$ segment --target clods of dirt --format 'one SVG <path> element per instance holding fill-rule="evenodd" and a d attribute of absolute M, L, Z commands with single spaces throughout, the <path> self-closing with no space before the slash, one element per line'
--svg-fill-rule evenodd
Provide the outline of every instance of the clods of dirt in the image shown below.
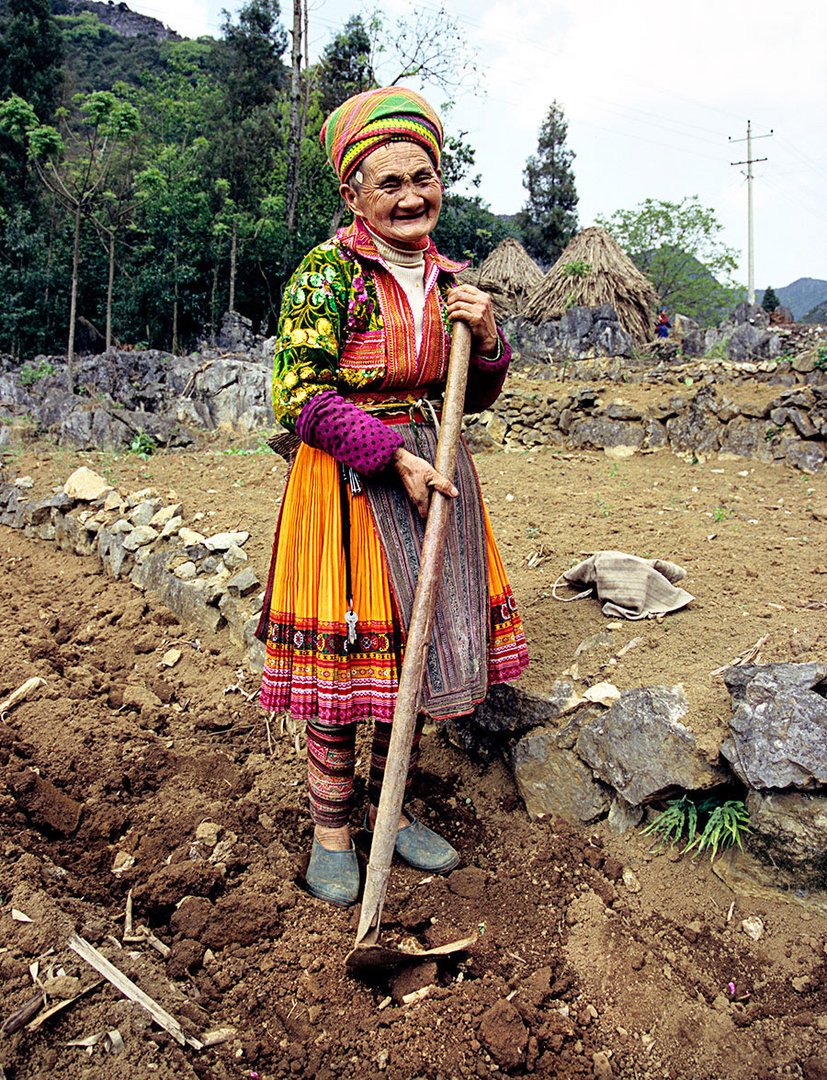
<path fill-rule="evenodd" d="M 344 961 L 355 937 L 357 912 L 335 909 L 308 896 L 300 884 L 312 835 L 305 810 L 304 765 L 291 728 L 265 724 L 255 705 L 229 687 L 255 688 L 229 642 L 183 627 L 150 596 L 94 573 L 92 563 L 4 529 L 0 581 L 6 604 L 0 630 L 0 700 L 33 675 L 45 684 L 0 720 L 0 972 L 4 1021 L 40 992 L 51 1005 L 70 987 L 89 988 L 98 977 L 66 944 L 78 932 L 195 1035 L 224 1028 L 223 1041 L 200 1052 L 182 1047 L 105 981 L 33 1030 L 23 1026 L 0 1039 L 0 1065 L 13 1080 L 47 1077 L 274 1078 L 444 1078 L 507 1075 L 693 1080 L 822 1075 L 827 1033 L 827 958 L 821 917 L 781 897 L 753 899 L 731 893 L 703 860 L 651 853 L 638 831 L 617 837 L 605 823 L 589 831 L 526 817 L 505 764 L 470 761 L 429 727 L 412 809 L 460 849 L 464 864 L 444 879 L 394 865 L 383 920 L 383 941 L 435 945 L 476 932 L 479 941 L 468 953 L 364 981 L 348 976 Z M 826 480 L 741 461 L 693 465 L 664 454 L 612 462 L 600 454 L 485 455 L 477 460 L 495 529 L 526 620 L 533 662 L 524 684 L 542 691 L 572 665 L 579 643 L 605 632 L 609 642 L 577 656 L 580 679 L 594 681 L 621 645 L 635 635 L 646 639 L 611 667 L 611 681 L 622 688 L 665 681 L 684 684 L 697 734 L 714 745 L 730 714 L 726 688 L 708 674 L 765 635 L 764 660 L 819 658 L 825 644 L 823 610 L 825 529 L 809 508 L 824 503 Z M 174 488 L 190 516 L 200 511 L 212 530 L 246 528 L 255 569 L 264 576 L 283 469 L 271 456 L 212 456 L 208 462 L 212 497 L 204 495 L 204 455 L 159 454 L 146 463 L 43 448 L 20 464 L 44 490 L 85 461 L 123 488 Z M 558 605 L 549 592 L 559 572 L 586 552 L 608 547 L 675 559 L 688 567 L 695 604 L 659 622 L 608 627 L 595 601 Z M 124 1043 L 120 1054 L 107 1053 L 105 1033 L 117 1029 Z M 761 920 L 757 941 L 741 928 L 747 918 Z M 99 1035 L 91 1049 L 66 1044 Z M 124 936 L 130 902 L 134 934 Z M 549 555 L 528 564 L 541 543 Z"/>

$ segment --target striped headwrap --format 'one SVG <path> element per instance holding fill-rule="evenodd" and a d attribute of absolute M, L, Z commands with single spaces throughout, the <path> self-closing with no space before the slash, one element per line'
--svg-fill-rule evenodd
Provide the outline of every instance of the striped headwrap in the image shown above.
<path fill-rule="evenodd" d="M 413 142 L 423 147 L 432 159 L 435 167 L 439 167 L 443 136 L 442 125 L 438 115 L 420 95 L 403 87 L 389 87 L 367 91 L 351 97 L 330 114 L 321 130 L 321 140 L 331 164 L 343 183 L 363 159 L 380 146 L 393 141 Z"/>

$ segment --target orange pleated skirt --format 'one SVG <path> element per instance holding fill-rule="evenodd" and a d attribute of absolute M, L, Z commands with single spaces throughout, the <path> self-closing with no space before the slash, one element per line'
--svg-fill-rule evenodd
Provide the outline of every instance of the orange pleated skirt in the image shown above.
<path fill-rule="evenodd" d="M 358 645 L 346 649 L 347 592 L 338 463 L 329 454 L 301 443 L 284 493 L 271 570 L 271 592 L 266 632 L 266 656 L 259 702 L 265 708 L 328 724 L 349 723 L 367 718 L 392 721 L 406 634 L 394 598 L 384 554 L 365 493 L 353 495 L 347 487 L 350 513 L 350 555 L 354 608 L 358 615 Z M 528 663 L 524 631 L 487 515 L 484 511 L 490 613 L 487 664 L 489 684 L 515 679 Z"/>

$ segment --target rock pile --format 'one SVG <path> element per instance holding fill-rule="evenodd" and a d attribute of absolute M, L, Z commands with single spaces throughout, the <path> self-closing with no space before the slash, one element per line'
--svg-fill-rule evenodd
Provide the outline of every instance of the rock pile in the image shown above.
<path fill-rule="evenodd" d="M 490 759 L 499 753 L 509 761 L 528 813 L 536 819 L 556 816 L 582 826 L 607 817 L 611 827 L 621 832 L 638 825 L 649 803 L 682 792 L 698 793 L 715 789 L 743 789 L 752 832 L 746 854 L 735 848 L 720 865 L 722 874 L 733 880 L 807 894 L 827 915 L 827 663 L 779 664 L 732 666 L 723 673 L 734 703 L 729 735 L 718 750 L 700 747 L 685 721 L 689 706 L 681 687 L 651 686 L 625 690 L 610 708 L 597 708 L 575 693 L 572 684 L 561 679 L 548 696 L 540 697 L 513 686 L 493 688 L 474 716 L 450 721 L 446 730 L 453 743 Z"/>
<path fill-rule="evenodd" d="M 208 536 L 185 526 L 183 506 L 173 498 L 164 499 L 153 487 L 123 495 L 87 467 L 81 467 L 70 476 L 65 485 L 46 498 L 30 499 L 25 479 L 0 484 L 0 524 L 22 529 L 27 536 L 55 542 L 59 548 L 98 557 L 105 572 L 116 578 L 126 578 L 143 590 L 154 592 L 182 621 L 212 632 L 227 626 L 232 641 L 245 650 L 246 663 L 259 670 L 263 660 L 262 645 L 253 637 L 261 604 L 261 585 L 243 548 L 250 535 L 245 532 L 227 532 Z"/>
<path fill-rule="evenodd" d="M 521 317 L 508 320 L 507 333 L 513 348 L 528 360 L 546 362 L 551 358 L 567 361 L 602 357 L 629 357 L 635 349 L 632 337 L 621 325 L 614 309 L 609 303 L 595 308 L 576 306 L 570 308 L 562 317 L 535 324 Z"/>
<path fill-rule="evenodd" d="M 783 351 L 774 360 L 687 359 L 686 346 L 695 331 L 688 320 L 680 320 L 682 335 L 632 356 L 631 341 L 608 304 L 600 308 L 572 308 L 560 319 L 535 326 L 523 319 L 512 320 L 507 327 L 515 348 L 514 379 L 490 412 L 468 419 L 467 432 L 474 449 L 505 447 L 526 448 L 545 445 L 622 450 L 666 448 L 701 455 L 719 451 L 769 461 L 783 459 L 805 471 L 814 472 L 824 464 L 827 417 L 827 338 L 822 327 L 782 326 L 771 328 Z M 221 333 L 222 351 L 207 348 L 184 358 L 152 350 L 140 352 L 115 351 L 82 359 L 76 366 L 74 393 L 69 393 L 61 358 L 37 357 L 21 372 L 0 359 L 0 419 L 31 423 L 37 431 L 80 449 L 118 450 L 186 446 L 217 430 L 239 434 L 263 433 L 275 427 L 268 394 L 274 341 L 254 338 L 247 320 L 227 315 Z M 676 392 L 642 410 L 609 389 L 619 382 L 674 387 Z M 723 381 L 731 384 L 767 382 L 786 388 L 766 405 L 734 398 L 732 389 L 715 389 Z M 526 386 L 526 375 L 540 382 L 552 378 L 576 386 L 551 394 Z M 736 320 L 733 332 L 771 332 L 766 326 Z M 9 438 L 5 425 L 0 426 L 0 445 Z M 793 355 L 790 335 L 798 335 Z"/>
<path fill-rule="evenodd" d="M 717 327 L 705 328 L 686 316 L 675 315 L 672 335 L 667 339 L 659 339 L 637 348 L 619 322 L 615 311 L 610 304 L 593 308 L 573 306 L 559 318 L 534 323 L 523 317 L 507 319 L 506 333 L 524 364 L 552 367 L 562 364 L 567 366 L 576 361 L 599 357 L 643 360 L 650 367 L 653 360 L 679 364 L 688 358 L 715 357 L 739 364 L 778 361 L 799 361 L 805 366 L 796 370 L 813 370 L 806 365 L 817 362 L 817 356 L 808 356 L 813 346 L 827 342 L 824 326 L 789 323 L 781 325 L 759 306 L 742 303 Z"/>
<path fill-rule="evenodd" d="M 733 362 L 772 360 L 782 356 L 805 359 L 801 355 L 815 342 L 824 337 L 823 328 L 776 321 L 759 305 L 750 305 L 745 302 L 738 305 L 732 314 L 717 327 L 704 330 L 690 320 L 684 320 L 685 329 L 680 341 L 682 352 L 687 356 L 697 357 L 722 354 Z"/>
<path fill-rule="evenodd" d="M 823 895 L 823 909 L 827 915 L 827 709 L 827 663 L 778 663 L 730 668 L 724 676 L 734 704 L 730 735 L 721 748 L 734 773 L 750 788 L 746 801 L 753 833 L 747 851 L 731 855 L 727 867 L 730 873 L 760 884 L 778 885 L 801 896 L 812 891 Z"/>

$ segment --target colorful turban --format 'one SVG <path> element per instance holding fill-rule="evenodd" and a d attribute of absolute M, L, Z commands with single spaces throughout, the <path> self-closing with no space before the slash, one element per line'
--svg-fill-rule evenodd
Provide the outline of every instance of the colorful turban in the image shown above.
<path fill-rule="evenodd" d="M 330 114 L 321 130 L 321 140 L 331 164 L 343 182 L 363 159 L 380 146 L 397 141 L 412 142 L 424 147 L 438 169 L 443 139 L 443 129 L 438 115 L 420 95 L 403 87 L 389 87 L 367 91 L 351 97 Z"/>

